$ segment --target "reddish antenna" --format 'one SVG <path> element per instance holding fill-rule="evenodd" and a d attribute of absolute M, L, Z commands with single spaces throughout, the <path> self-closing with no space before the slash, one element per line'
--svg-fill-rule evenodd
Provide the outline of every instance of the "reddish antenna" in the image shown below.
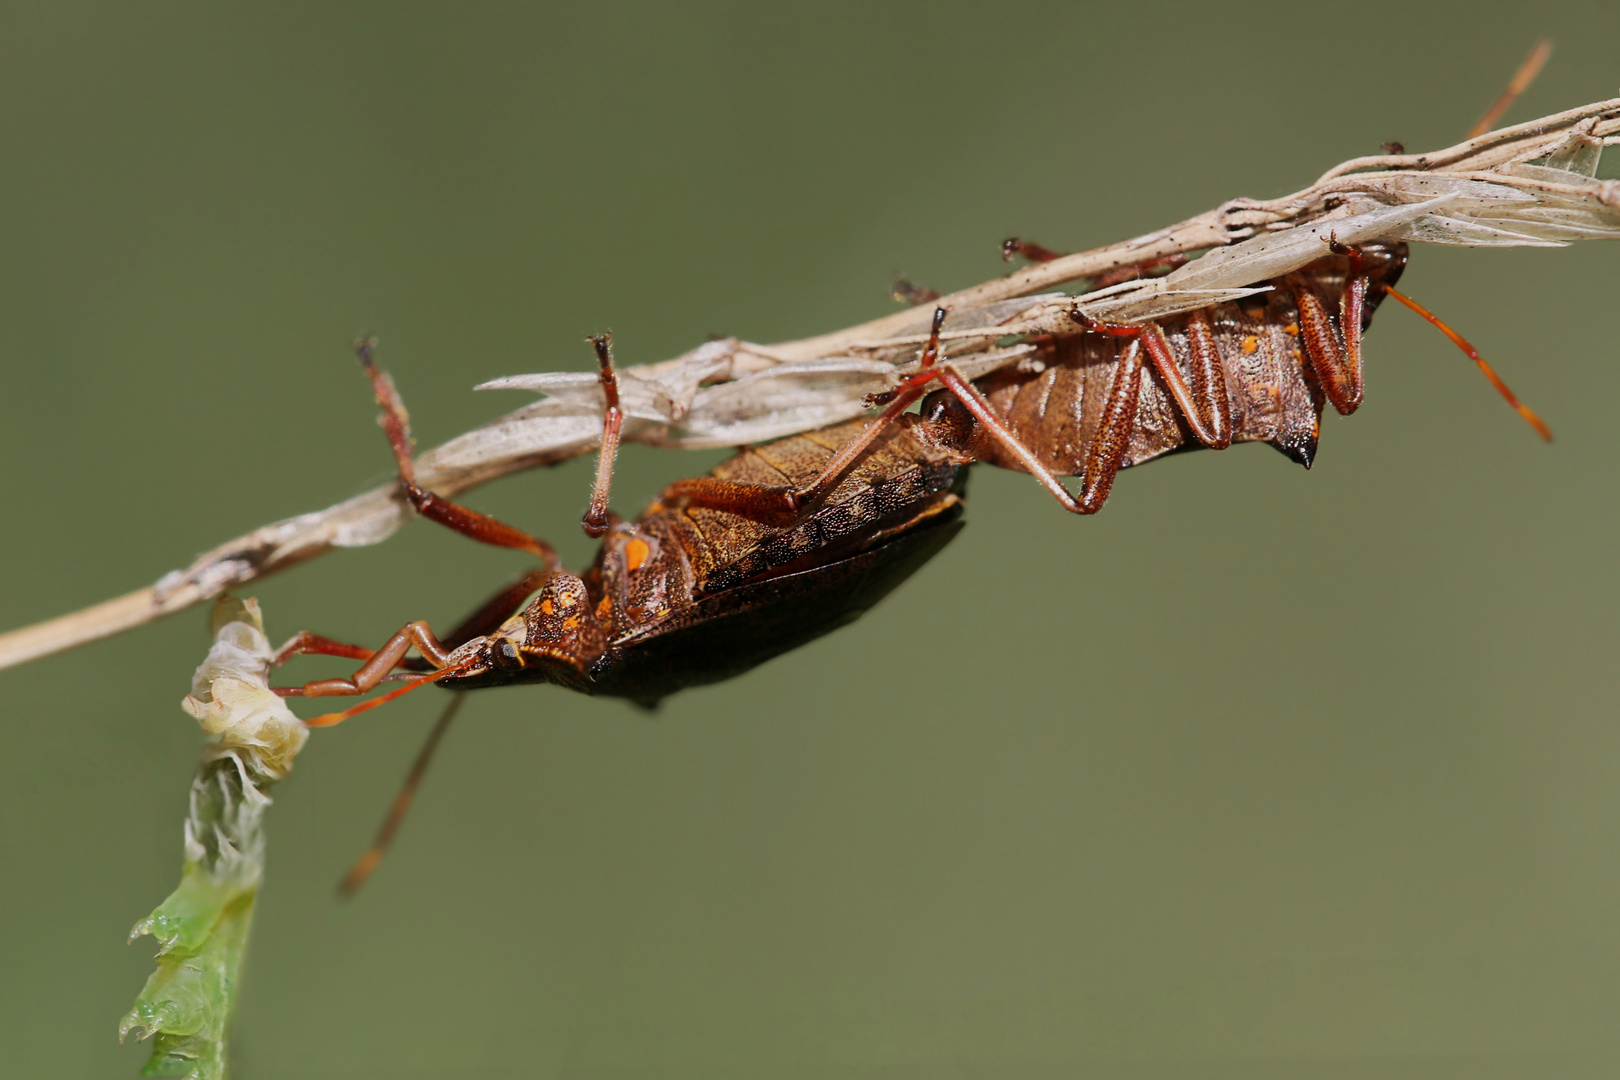
<path fill-rule="evenodd" d="M 1544 39 L 1537 43 L 1510 81 L 1509 85 L 1469 132 L 1467 138 L 1473 139 L 1489 131 L 1520 95 L 1525 91 L 1538 75 L 1552 53 L 1552 39 Z"/>
<path fill-rule="evenodd" d="M 1480 370 L 1507 402 L 1514 409 L 1548 442 L 1553 441 L 1553 435 L 1550 429 L 1533 410 L 1524 405 L 1471 344 L 1453 329 L 1427 309 L 1395 289 L 1386 285 L 1383 291 L 1435 326 L 1476 363 Z"/>

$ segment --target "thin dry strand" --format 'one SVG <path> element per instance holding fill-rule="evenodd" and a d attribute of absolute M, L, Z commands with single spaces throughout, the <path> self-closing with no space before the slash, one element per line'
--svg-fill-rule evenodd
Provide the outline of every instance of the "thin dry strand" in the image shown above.
<path fill-rule="evenodd" d="M 1327 244 L 1405 241 L 1466 246 L 1561 246 L 1583 239 L 1620 239 L 1620 181 L 1595 179 L 1601 148 L 1620 142 L 1620 99 L 1610 99 L 1479 135 L 1437 152 L 1357 157 L 1332 168 L 1310 187 L 1276 200 L 1235 199 L 1167 228 L 1094 250 L 1042 261 L 907 310 L 826 335 L 768 346 L 732 339 L 709 342 L 673 360 L 618 369 L 622 438 L 670 448 L 732 446 L 814 430 L 863 414 L 866 400 L 916 368 L 935 305 L 951 313 L 943 333 L 954 371 L 967 381 L 1031 357 L 1035 346 L 1005 343 L 1022 335 L 1078 332 L 1077 317 L 1100 322 L 1143 322 L 1264 291 L 1253 285 L 1290 273 L 1320 257 Z M 72 614 L 0 635 L 0 668 L 13 666 L 147 623 L 338 547 L 370 545 L 384 540 L 412 515 L 397 484 L 387 484 L 329 508 L 270 524 L 216 548 L 148 587 Z M 598 450 L 605 384 L 598 372 L 553 372 L 498 379 L 479 388 L 538 391 L 542 399 L 415 457 L 419 486 L 449 499 L 508 473 Z M 1119 268 L 1204 253 L 1169 274 L 1126 281 L 1073 298 L 1068 294 Z M 1534 73 L 1528 60 L 1515 85 Z"/>

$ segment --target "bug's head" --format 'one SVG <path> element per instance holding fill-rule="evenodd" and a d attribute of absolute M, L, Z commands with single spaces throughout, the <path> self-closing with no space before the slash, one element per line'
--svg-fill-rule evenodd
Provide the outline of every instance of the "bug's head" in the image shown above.
<path fill-rule="evenodd" d="M 513 626 L 514 636 L 491 641 L 491 662 L 503 665 L 517 664 L 525 668 L 539 668 L 548 681 L 572 683 L 583 677 L 591 665 L 607 648 L 607 636 L 592 610 L 589 594 L 584 582 L 573 574 L 557 573 L 550 578 L 521 615 L 521 627 Z M 519 641 L 515 635 L 520 629 L 522 637 Z"/>
<path fill-rule="evenodd" d="M 962 453 L 967 449 L 975 429 L 975 419 L 969 410 L 955 394 L 947 389 L 937 389 L 924 397 L 919 407 L 918 420 L 914 426 L 915 432 L 922 441 L 939 449 Z"/>

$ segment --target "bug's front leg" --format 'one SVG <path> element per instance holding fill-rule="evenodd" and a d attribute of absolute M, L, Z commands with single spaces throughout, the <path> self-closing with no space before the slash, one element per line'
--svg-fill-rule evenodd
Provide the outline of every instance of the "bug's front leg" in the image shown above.
<path fill-rule="evenodd" d="M 407 652 L 413 648 L 434 668 L 442 671 L 448 666 L 450 653 L 432 632 L 425 621 L 417 621 L 405 625 L 379 649 L 374 651 L 350 678 L 331 678 L 307 682 L 299 687 L 277 687 L 276 692 L 283 696 L 319 697 L 324 696 L 351 696 L 363 694 L 373 689 L 404 659 Z M 317 652 L 326 654 L 355 656 L 364 650 L 354 646 L 343 646 L 315 635 L 300 634 L 282 650 Z M 322 643 L 336 645 L 344 651 L 329 650 L 321 647 Z M 302 643 L 303 648 L 296 648 L 294 643 Z"/>
<path fill-rule="evenodd" d="M 1146 351 L 1147 356 L 1195 438 L 1212 449 L 1226 449 L 1232 440 L 1232 411 L 1226 384 L 1224 366 L 1207 314 L 1201 311 L 1192 312 L 1188 317 L 1186 334 L 1191 354 L 1191 383 L 1181 372 L 1167 338 L 1157 323 L 1121 324 L 1102 322 L 1089 318 L 1077 304 L 1071 309 L 1070 316 L 1090 331 L 1118 338 L 1136 339 Z M 1134 422 L 1134 412 L 1127 421 Z"/>
<path fill-rule="evenodd" d="M 529 552 L 537 557 L 549 569 L 559 568 L 560 560 L 554 548 L 542 540 L 514 527 L 446 499 L 417 485 L 411 446 L 412 440 L 407 412 L 391 377 L 377 366 L 373 355 L 376 342 L 365 337 L 355 344 L 355 353 L 372 384 L 375 398 L 382 410 L 379 421 L 385 432 L 396 463 L 400 484 L 408 501 L 423 516 L 478 542 Z"/>

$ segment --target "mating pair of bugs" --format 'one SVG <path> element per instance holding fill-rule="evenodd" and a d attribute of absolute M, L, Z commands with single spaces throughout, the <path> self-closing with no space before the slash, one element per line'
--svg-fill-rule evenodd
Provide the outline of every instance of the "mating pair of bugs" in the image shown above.
<path fill-rule="evenodd" d="M 605 539 L 591 568 L 578 577 L 563 570 L 553 547 L 525 532 L 440 497 L 416 485 L 407 413 L 390 378 L 376 367 L 370 340 L 356 349 L 374 388 L 404 496 L 420 514 L 480 542 L 529 552 L 541 561 L 441 638 L 422 621 L 408 623 L 376 651 L 302 631 L 276 653 L 278 665 L 301 653 L 361 660 L 353 675 L 278 689 L 285 696 L 363 695 L 392 680 L 404 684 L 354 706 L 307 721 L 312 727 L 335 724 L 430 682 L 458 690 L 539 681 L 651 705 L 677 690 L 729 678 L 854 620 L 945 546 L 962 527 L 966 466 L 978 461 L 1030 473 L 1069 511 L 1089 515 L 1103 507 L 1119 470 L 1169 453 L 1253 441 L 1268 443 L 1308 469 L 1314 458 L 1323 406 L 1349 415 L 1364 397 L 1361 339 L 1383 297 L 1393 297 L 1445 332 L 1545 439 L 1551 432 L 1505 386 L 1469 343 L 1395 288 L 1408 256 L 1404 242 L 1339 246 L 1331 238 L 1321 258 L 1269 284 L 1268 291 L 1142 324 L 1100 323 L 1073 304 L 1068 329 L 1029 341 L 1035 354 L 972 382 L 940 358 L 940 335 L 949 313 L 939 307 L 915 368 L 870 401 L 879 415 L 741 451 L 705 477 L 676 481 L 632 524 L 608 513 L 613 468 L 623 421 L 608 335 L 593 338 L 605 406 L 600 450 L 585 532 Z M 352 869 L 343 887 L 357 889 L 379 862 L 456 707 L 453 703 L 433 730 L 374 845 Z M 1125 269 L 1090 283 L 1095 288 L 1180 266 L 1181 256 Z M 1541 46 L 1476 131 L 1486 129 L 1546 57 Z M 1040 261 L 1058 257 L 1038 245 L 1009 239 L 1003 254 Z M 1079 477 L 1076 494 L 1060 478 Z"/>
<path fill-rule="evenodd" d="M 1417 307 L 1393 288 L 1407 257 L 1405 244 L 1334 246 L 1323 258 L 1275 282 L 1269 292 L 1141 325 L 1095 323 L 1073 307 L 1073 331 L 1036 340 L 1036 360 L 970 382 L 940 358 L 940 334 L 949 312 L 939 308 L 916 368 L 870 402 L 884 407 L 880 415 L 742 451 L 706 477 L 677 481 L 632 525 L 608 514 L 611 477 L 623 419 L 608 337 L 593 338 L 605 403 L 600 455 L 585 530 L 605 539 L 593 566 L 581 577 L 562 570 L 553 547 L 527 533 L 442 498 L 415 485 L 407 415 L 390 378 L 376 367 L 370 341 L 357 348 L 379 403 L 405 496 L 420 514 L 484 543 L 531 552 L 542 563 L 497 594 L 442 638 L 421 621 L 405 625 L 376 651 L 301 632 L 277 652 L 278 663 L 302 652 L 363 660 L 352 677 L 313 681 L 280 692 L 300 696 L 361 695 L 390 679 L 405 685 L 310 724 L 331 725 L 432 681 L 456 690 L 535 681 L 651 704 L 677 690 L 730 677 L 853 620 L 944 546 L 961 527 L 965 467 L 976 460 L 1032 473 L 1069 511 L 1088 515 L 1102 508 L 1118 470 L 1174 451 L 1264 440 L 1308 468 L 1314 455 L 1324 401 L 1348 415 L 1363 398 L 1361 338 L 1384 295 Z M 1063 475 L 1080 478 L 1078 495 L 1062 486 Z M 1026 254 L 1045 255 L 1044 250 L 1010 241 Z"/>
<path fill-rule="evenodd" d="M 593 338 L 605 404 L 601 445 L 585 531 L 604 540 L 592 567 L 579 577 L 563 570 L 554 548 L 534 536 L 426 491 L 415 483 L 408 418 L 391 378 L 376 367 L 369 339 L 356 348 L 374 389 L 404 496 L 420 514 L 480 542 L 529 552 L 541 561 L 441 637 L 422 621 L 408 623 L 376 651 L 302 631 L 277 651 L 277 665 L 302 652 L 362 660 L 354 675 L 278 689 L 285 696 L 362 695 L 391 680 L 403 684 L 342 711 L 315 717 L 310 726 L 332 725 L 431 682 L 457 691 L 520 682 L 545 682 L 649 705 L 682 688 L 727 679 L 854 620 L 945 546 L 961 528 L 967 466 L 977 460 L 1031 473 L 1073 513 L 1100 510 L 1119 469 L 1176 451 L 1262 440 L 1308 468 L 1314 455 L 1323 403 L 1350 414 L 1363 397 L 1361 338 L 1382 298 L 1391 295 L 1434 322 L 1462 347 L 1545 437 L 1546 428 L 1505 389 L 1469 344 L 1393 288 L 1408 255 L 1404 244 L 1372 245 L 1332 250 L 1263 293 L 1142 325 L 1100 324 L 1072 308 L 1073 331 L 1037 340 L 1034 360 L 970 382 L 940 358 L 940 334 L 949 312 L 938 307 L 916 368 L 871 401 L 880 415 L 742 450 L 705 477 L 677 481 L 632 525 L 608 514 L 610 483 L 623 420 L 608 336 Z M 434 728 L 374 842 L 342 882 L 353 893 L 378 865 L 463 697 L 458 695 Z M 1081 479 L 1077 496 L 1061 484 L 1062 475 Z"/>

